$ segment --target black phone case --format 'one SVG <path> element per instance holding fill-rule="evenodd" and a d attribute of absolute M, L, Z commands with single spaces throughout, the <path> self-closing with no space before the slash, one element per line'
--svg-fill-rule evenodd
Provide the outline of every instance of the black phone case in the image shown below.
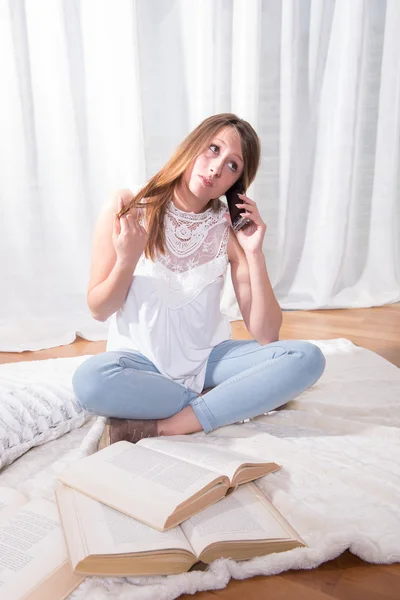
<path fill-rule="evenodd" d="M 227 202 L 233 229 L 237 231 L 249 223 L 251 221 L 246 217 L 244 218 L 241 214 L 247 211 L 244 209 L 240 209 L 235 205 L 238 203 L 243 203 L 243 201 L 238 197 L 238 193 L 243 194 L 245 190 L 240 182 L 236 182 L 225 194 Z"/>

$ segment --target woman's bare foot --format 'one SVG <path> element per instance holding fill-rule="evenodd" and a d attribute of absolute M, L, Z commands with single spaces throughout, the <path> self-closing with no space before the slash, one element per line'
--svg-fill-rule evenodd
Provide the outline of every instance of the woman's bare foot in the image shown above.
<path fill-rule="evenodd" d="M 163 419 L 157 421 L 157 430 L 159 435 L 169 436 L 172 435 L 182 435 L 202 431 L 203 429 L 191 407 L 187 406 L 178 413 L 169 418 Z"/>

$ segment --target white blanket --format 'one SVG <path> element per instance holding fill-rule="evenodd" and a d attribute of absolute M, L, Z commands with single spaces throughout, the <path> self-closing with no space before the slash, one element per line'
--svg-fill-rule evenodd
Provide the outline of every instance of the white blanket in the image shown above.
<path fill-rule="evenodd" d="M 240 563 L 224 559 L 214 562 L 206 572 L 199 571 L 167 577 L 120 579 L 88 578 L 71 596 L 71 600 L 151 599 L 172 600 L 182 594 L 225 587 L 231 577 L 242 579 L 252 576 L 275 574 L 290 569 L 312 568 L 339 555 L 347 549 L 368 562 L 388 563 L 400 561 L 400 370 L 374 353 L 357 347 L 347 340 L 314 341 L 323 351 L 327 359 L 326 371 L 318 383 L 293 401 L 284 409 L 243 424 L 225 427 L 205 437 L 216 436 L 227 446 L 280 463 L 283 467 L 280 471 L 259 480 L 258 484 L 304 539 L 308 547 L 258 558 Z M 43 446 L 32 450 L 1 473 L 0 484 L 17 488 L 31 496 L 51 496 L 55 476 L 72 460 L 94 451 L 103 427 L 103 419 L 93 419 L 81 428 Z M 75 363 L 80 364 L 82 357 L 61 359 L 67 373 Z"/>

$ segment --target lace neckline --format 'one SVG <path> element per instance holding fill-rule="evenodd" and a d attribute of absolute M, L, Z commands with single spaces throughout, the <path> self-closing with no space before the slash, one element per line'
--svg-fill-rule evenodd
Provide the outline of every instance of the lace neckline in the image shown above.
<path fill-rule="evenodd" d="M 196 213 L 192 212 L 184 211 L 176 207 L 172 200 L 168 204 L 167 210 L 180 219 L 185 218 L 191 221 L 201 221 L 207 217 L 213 210 L 212 206 L 201 213 Z"/>

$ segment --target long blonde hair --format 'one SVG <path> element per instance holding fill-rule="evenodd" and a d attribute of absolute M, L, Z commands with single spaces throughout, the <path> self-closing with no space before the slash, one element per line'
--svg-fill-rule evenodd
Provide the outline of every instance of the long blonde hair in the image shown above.
<path fill-rule="evenodd" d="M 222 128 L 229 126 L 235 129 L 240 138 L 244 164 L 240 180 L 245 191 L 255 178 L 260 160 L 260 141 L 253 127 L 246 121 L 230 113 L 223 113 L 209 117 L 199 124 L 181 143 L 165 166 L 148 181 L 124 208 L 120 211 L 119 216 L 125 214 L 133 207 L 146 207 L 146 226 L 148 238 L 145 250 L 145 256 L 154 260 L 156 253 L 165 253 L 164 218 L 167 204 L 172 199 L 175 187 L 181 182 L 185 171 L 205 148 Z M 217 210 L 219 203 L 218 198 L 210 201 L 213 210 Z"/>

